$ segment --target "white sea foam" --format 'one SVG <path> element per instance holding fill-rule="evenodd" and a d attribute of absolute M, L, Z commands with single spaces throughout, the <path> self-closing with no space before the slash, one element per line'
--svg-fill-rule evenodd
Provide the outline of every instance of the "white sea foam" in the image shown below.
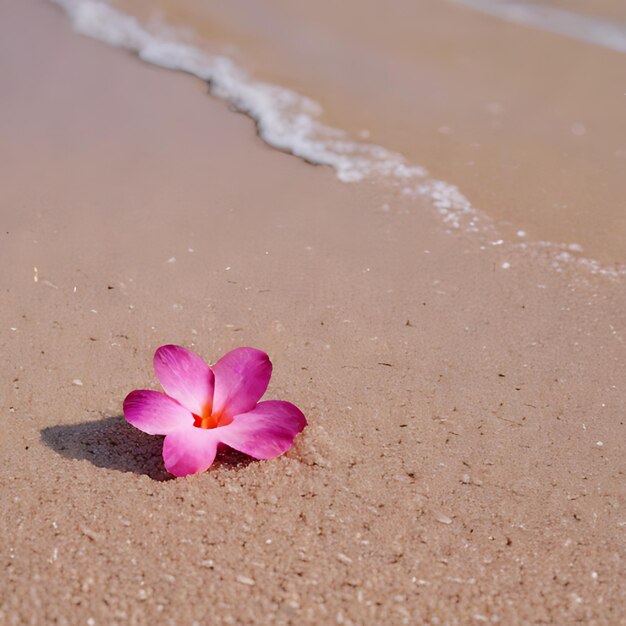
<path fill-rule="evenodd" d="M 626 53 L 626 25 L 590 15 L 584 15 L 564 9 L 539 3 L 520 0 L 451 0 L 451 1 L 508 21 L 529 26 L 607 48 L 622 53 Z"/>
<path fill-rule="evenodd" d="M 170 30 L 151 30 L 132 17 L 99 0 L 51 0 L 65 11 L 77 32 L 135 53 L 144 61 L 164 68 L 186 72 L 208 82 L 214 95 L 227 101 L 254 120 L 261 138 L 271 146 L 314 164 L 332 166 L 341 182 L 352 182 L 379 179 L 398 187 L 404 196 L 428 198 L 441 217 L 446 228 L 495 235 L 495 229 L 490 219 L 474 207 L 455 185 L 429 177 L 427 170 L 421 166 L 409 164 L 403 156 L 376 145 L 350 139 L 344 131 L 320 123 L 321 106 L 312 100 L 285 88 L 253 80 L 229 58 L 207 53 L 197 47 L 177 40 Z M 566 256 L 593 273 L 615 276 L 626 274 L 626 268 L 608 269 L 593 260 L 576 257 L 570 253 L 571 245 L 554 244 L 557 264 L 565 261 L 563 245 L 567 248 Z M 546 250 L 551 244 L 540 242 L 537 249 Z M 484 0 L 459 0 L 463 2 L 480 4 Z M 533 249 L 532 244 L 524 244 L 525 249 Z"/>

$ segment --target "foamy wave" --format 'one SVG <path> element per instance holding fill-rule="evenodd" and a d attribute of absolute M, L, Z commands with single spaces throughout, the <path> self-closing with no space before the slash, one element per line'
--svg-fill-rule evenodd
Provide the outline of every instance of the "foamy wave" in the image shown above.
<path fill-rule="evenodd" d="M 584 15 L 557 7 L 520 0 L 451 0 L 451 1 L 508 21 L 536 28 L 568 37 L 626 54 L 626 26 L 606 19 L 589 15 Z"/>
<path fill-rule="evenodd" d="M 303 159 L 310 163 L 332 167 L 341 181 L 350 182 L 377 179 L 398 188 L 404 196 L 428 198 L 449 230 L 461 230 L 494 236 L 495 229 L 490 219 L 474 207 L 455 185 L 429 177 L 426 168 L 409 164 L 403 156 L 376 145 L 351 140 L 345 132 L 320 123 L 321 106 L 312 100 L 285 88 L 253 80 L 229 58 L 209 54 L 192 45 L 175 40 L 170 33 L 153 32 L 134 18 L 99 0 L 50 0 L 64 9 L 76 31 L 114 46 L 134 52 L 144 61 L 169 69 L 187 72 L 209 83 L 212 93 L 229 102 L 256 122 L 259 135 L 270 146 Z M 578 265 L 594 273 L 611 276 L 626 275 L 626 267 L 605 268 L 592 259 L 575 258 L 566 252 Z M 562 263 L 566 261 L 561 244 L 554 246 L 555 262 Z M 540 247 L 544 250 L 551 245 L 541 242 Z"/>

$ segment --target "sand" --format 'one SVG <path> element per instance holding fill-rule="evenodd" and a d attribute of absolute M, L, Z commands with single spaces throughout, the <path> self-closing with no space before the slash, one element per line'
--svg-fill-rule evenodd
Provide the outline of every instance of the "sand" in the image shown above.
<path fill-rule="evenodd" d="M 0 249 L 1 435 L 0 624 L 215 624 L 624 623 L 624 508 L 625 304 L 623 283 L 575 271 L 555 272 L 547 262 L 494 245 L 481 250 L 474 239 L 445 234 L 431 208 L 389 198 L 374 185 L 342 185 L 331 172 L 269 149 L 257 137 L 252 123 L 209 96 L 200 80 L 151 68 L 123 52 L 73 34 L 61 13 L 44 2 L 28 0 L 0 7 L 0 135 L 2 242 Z M 134 388 L 158 388 L 150 366 L 154 348 L 169 342 L 184 344 L 212 361 L 238 345 L 253 345 L 269 352 L 275 372 L 266 397 L 288 399 L 302 408 L 310 423 L 287 456 L 261 463 L 228 453 L 206 474 L 171 480 L 162 467 L 159 439 L 131 429 L 120 416 L 123 397 Z"/>

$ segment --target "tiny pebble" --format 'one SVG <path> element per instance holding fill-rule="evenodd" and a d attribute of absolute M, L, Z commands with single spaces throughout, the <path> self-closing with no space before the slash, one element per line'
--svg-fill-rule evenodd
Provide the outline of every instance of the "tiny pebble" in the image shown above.
<path fill-rule="evenodd" d="M 73 379 L 72 383 L 75 385 L 79 386 L 83 386 L 83 383 L 81 379 L 75 378 L 77 379 Z"/>
<path fill-rule="evenodd" d="M 240 583 L 245 585 L 252 586 L 256 584 L 254 580 L 253 579 L 243 575 L 238 575 L 236 580 Z"/>
<path fill-rule="evenodd" d="M 436 520 L 444 524 L 450 524 L 452 523 L 452 519 L 446 515 L 442 514 L 439 514 L 436 516 Z"/>
<path fill-rule="evenodd" d="M 352 559 L 348 556 L 345 554 L 341 553 L 337 553 L 337 556 L 338 560 L 346 564 L 348 564 L 352 563 Z"/>

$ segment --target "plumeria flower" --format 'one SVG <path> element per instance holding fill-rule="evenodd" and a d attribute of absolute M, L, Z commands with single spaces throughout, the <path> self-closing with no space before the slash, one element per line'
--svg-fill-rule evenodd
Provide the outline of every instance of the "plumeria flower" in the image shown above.
<path fill-rule="evenodd" d="M 223 444 L 257 459 L 276 458 L 290 449 L 296 436 L 307 424 L 305 416 L 295 405 L 285 401 L 272 400 L 259 402 L 266 390 L 271 376 L 272 365 L 267 354 L 254 348 L 242 347 L 229 352 L 210 368 L 199 355 L 180 346 L 166 345 L 158 348 L 154 356 L 154 367 L 156 375 L 165 393 L 149 390 L 134 390 L 125 398 L 123 407 L 126 420 L 140 430 L 152 435 L 164 435 L 163 458 L 167 471 L 178 477 L 206 471 L 214 461 L 218 445 Z"/>

